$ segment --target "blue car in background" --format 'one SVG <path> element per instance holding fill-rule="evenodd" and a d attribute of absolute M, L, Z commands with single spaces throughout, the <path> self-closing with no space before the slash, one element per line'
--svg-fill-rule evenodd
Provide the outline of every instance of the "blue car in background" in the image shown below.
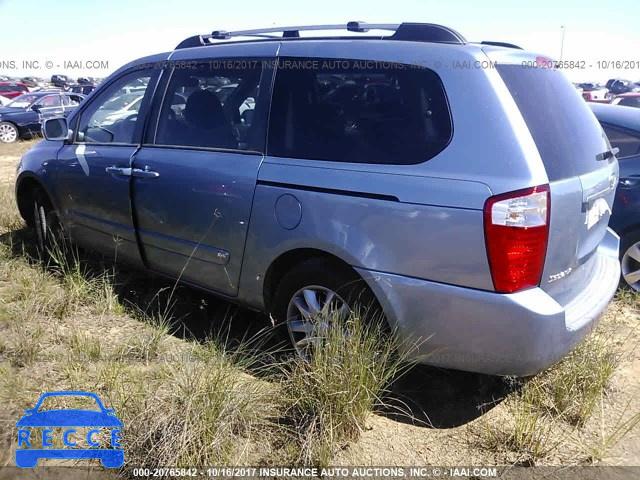
<path fill-rule="evenodd" d="M 95 393 L 80 391 L 58 391 L 43 394 L 38 401 L 33 409 L 25 409 L 26 414 L 16 423 L 16 427 L 23 429 L 34 428 L 43 428 L 50 429 L 63 427 L 86 428 L 108 428 L 119 429 L 124 425 L 115 415 L 113 409 L 107 409 Z M 122 466 L 124 459 L 124 454 L 122 448 L 88 448 L 84 449 L 76 448 L 59 449 L 49 448 L 32 448 L 28 437 L 19 432 L 19 438 L 18 447 L 25 443 L 28 448 L 18 448 L 15 455 L 16 465 L 23 468 L 28 468 L 36 466 L 39 459 L 84 459 L 99 458 L 104 466 L 114 468 Z M 95 401 L 100 410 L 64 409 L 38 411 L 46 398 L 60 396 L 90 397 Z M 66 432 L 64 436 L 65 444 L 70 446 Z M 67 430 L 67 432 L 76 434 L 75 429 Z M 91 430 L 88 436 L 87 442 L 91 441 Z M 114 445 L 112 436 L 112 447 L 120 445 Z M 74 442 L 71 446 L 75 446 Z"/>
<path fill-rule="evenodd" d="M 81 103 L 85 96 L 81 94 L 55 91 L 42 91 L 23 94 L 0 109 L 0 143 L 11 143 L 21 139 L 29 138 L 41 132 L 42 123 L 45 119 L 59 117 L 66 117 Z"/>
<path fill-rule="evenodd" d="M 617 156 L 619 162 L 620 178 L 609 226 L 621 237 L 620 255 L 623 281 L 633 290 L 640 291 L 640 109 L 636 108 L 623 106 L 591 103 L 590 106 L 601 124 L 612 146 L 619 149 Z"/>

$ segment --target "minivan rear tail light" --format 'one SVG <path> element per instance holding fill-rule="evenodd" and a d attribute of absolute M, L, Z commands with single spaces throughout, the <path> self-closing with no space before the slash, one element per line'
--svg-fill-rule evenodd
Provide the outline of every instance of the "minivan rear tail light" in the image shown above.
<path fill-rule="evenodd" d="M 486 248 L 495 291 L 502 293 L 511 293 L 540 285 L 546 253 L 549 233 L 550 197 L 549 184 L 512 192 L 491 197 L 484 204 L 484 223 Z"/>

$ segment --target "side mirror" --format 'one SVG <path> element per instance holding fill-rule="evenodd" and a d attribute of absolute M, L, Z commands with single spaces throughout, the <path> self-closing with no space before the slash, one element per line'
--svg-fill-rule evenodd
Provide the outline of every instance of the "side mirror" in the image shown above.
<path fill-rule="evenodd" d="M 42 131 L 44 136 L 47 140 L 67 140 L 69 137 L 69 130 L 66 118 L 53 118 L 45 120 L 42 127 Z"/>
<path fill-rule="evenodd" d="M 38 111 L 42 108 L 42 105 L 36 104 L 32 105 L 31 108 L 32 110 L 37 112 Z"/>

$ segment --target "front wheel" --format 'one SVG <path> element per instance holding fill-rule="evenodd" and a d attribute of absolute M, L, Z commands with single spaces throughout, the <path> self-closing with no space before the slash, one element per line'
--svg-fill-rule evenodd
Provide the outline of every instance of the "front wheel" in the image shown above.
<path fill-rule="evenodd" d="M 36 236 L 36 245 L 39 257 L 43 262 L 47 263 L 52 260 L 57 252 L 62 251 L 62 241 L 61 228 L 57 214 L 44 194 L 38 191 L 34 197 L 33 204 L 33 224 Z"/>
<path fill-rule="evenodd" d="M 302 358 L 309 359 L 314 347 L 318 346 L 325 337 L 332 321 L 345 322 L 354 312 L 361 316 L 365 321 L 369 321 L 381 313 L 378 302 L 362 278 L 347 267 L 325 259 L 311 259 L 296 266 L 282 278 L 274 296 L 272 313 L 279 325 L 286 328 L 292 346 Z"/>
<path fill-rule="evenodd" d="M 0 122 L 0 141 L 4 143 L 13 143 L 19 139 L 19 132 L 16 126 L 9 122 Z"/>

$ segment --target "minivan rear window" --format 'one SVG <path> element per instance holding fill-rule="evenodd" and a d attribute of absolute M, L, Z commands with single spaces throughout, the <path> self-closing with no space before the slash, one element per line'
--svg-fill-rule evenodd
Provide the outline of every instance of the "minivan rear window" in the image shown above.
<path fill-rule="evenodd" d="M 443 86 L 437 74 L 430 70 L 409 65 L 362 60 L 281 57 L 278 61 L 269 125 L 268 154 L 273 156 L 345 162 L 406 165 L 424 162 L 441 152 L 449 143 L 452 133 L 451 117 Z"/>
<path fill-rule="evenodd" d="M 531 133 L 542 159 L 550 181 L 578 176 L 596 170 L 602 166 L 595 156 L 607 150 L 607 143 L 602 129 L 587 104 L 572 85 L 559 70 L 548 68 L 536 68 L 512 64 L 499 64 L 496 68 L 510 91 Z"/>

